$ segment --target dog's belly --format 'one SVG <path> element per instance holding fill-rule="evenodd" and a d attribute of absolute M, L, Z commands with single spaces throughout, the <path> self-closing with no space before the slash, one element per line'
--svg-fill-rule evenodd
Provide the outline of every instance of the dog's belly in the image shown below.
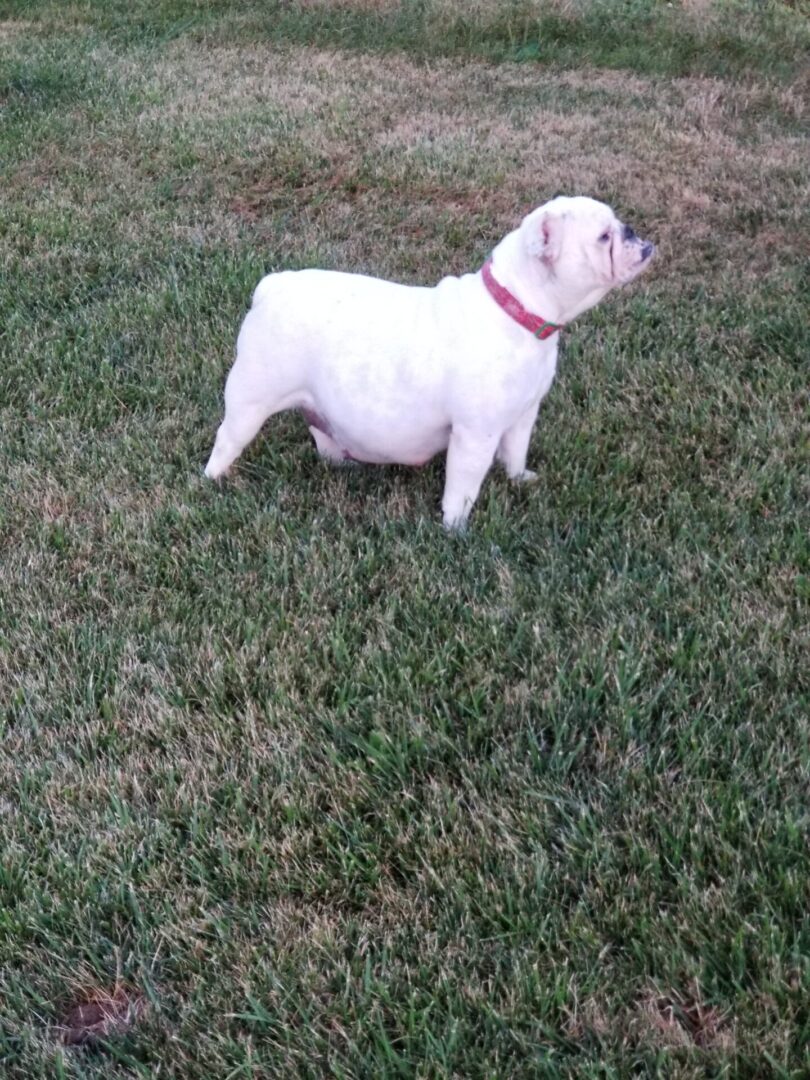
<path fill-rule="evenodd" d="M 302 412 L 308 424 L 327 435 L 342 452 L 346 459 L 371 464 L 397 464 L 420 466 L 448 447 L 450 425 L 426 426 L 416 420 L 410 424 L 401 422 L 393 424 L 369 411 L 362 423 L 342 417 L 335 417 L 323 408 L 304 406 Z"/>
<path fill-rule="evenodd" d="M 376 447 L 367 443 L 354 440 L 346 440 L 347 445 L 341 444 L 345 457 L 349 460 L 372 464 L 399 464 L 408 466 L 419 467 L 424 465 L 440 452 L 446 450 L 448 443 L 448 437 L 441 440 L 436 439 L 420 443 L 412 441 L 395 446 L 389 444 L 385 449 Z"/>

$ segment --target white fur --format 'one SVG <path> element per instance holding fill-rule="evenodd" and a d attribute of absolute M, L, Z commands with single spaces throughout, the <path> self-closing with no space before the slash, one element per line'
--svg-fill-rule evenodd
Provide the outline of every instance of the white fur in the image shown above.
<path fill-rule="evenodd" d="M 270 415 L 293 407 L 304 410 L 319 452 L 328 459 L 418 465 L 447 449 L 443 515 L 446 527 L 463 527 L 486 474 L 496 456 L 514 481 L 536 478 L 526 467 L 528 444 L 541 400 L 547 392 L 555 374 L 559 334 L 540 341 L 503 311 L 486 290 L 479 272 L 445 278 L 432 288 L 406 286 L 364 276 L 312 269 L 267 275 L 259 284 L 237 340 L 237 356 L 225 387 L 225 414 L 205 473 L 214 479 L 226 471 Z M 530 213 L 493 251 L 493 274 L 531 313 L 561 325 L 598 303 L 612 287 L 629 282 L 648 264 L 652 248 L 633 236 L 628 240 L 610 207 L 590 199 L 559 197 Z"/>

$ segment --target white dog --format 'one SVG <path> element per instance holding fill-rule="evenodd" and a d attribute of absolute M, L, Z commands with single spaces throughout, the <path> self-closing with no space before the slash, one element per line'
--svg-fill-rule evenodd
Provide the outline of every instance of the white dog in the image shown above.
<path fill-rule="evenodd" d="M 272 274 L 261 279 L 239 334 L 236 359 L 225 386 L 225 414 L 205 473 L 215 479 L 226 471 L 271 414 L 290 409 L 301 409 L 320 454 L 330 460 L 421 465 L 447 449 L 443 518 L 446 527 L 463 528 L 486 474 L 496 456 L 514 482 L 536 478 L 525 466 L 530 438 L 540 402 L 551 386 L 556 367 L 559 328 L 599 302 L 611 288 L 630 282 L 648 265 L 654 249 L 621 224 L 608 206 L 585 197 L 558 197 L 533 211 L 497 245 L 481 271 L 444 279 L 434 287 L 411 287 L 359 275 L 313 269 Z"/>

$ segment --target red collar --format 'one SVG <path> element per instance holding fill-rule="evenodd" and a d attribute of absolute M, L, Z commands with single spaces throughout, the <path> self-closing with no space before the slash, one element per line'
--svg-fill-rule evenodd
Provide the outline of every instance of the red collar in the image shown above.
<path fill-rule="evenodd" d="M 484 283 L 490 294 L 496 302 L 508 315 L 540 340 L 544 340 L 560 330 L 564 324 L 558 325 L 547 321 L 527 311 L 517 298 L 495 280 L 492 271 L 492 259 L 488 258 L 482 266 L 481 271 Z"/>

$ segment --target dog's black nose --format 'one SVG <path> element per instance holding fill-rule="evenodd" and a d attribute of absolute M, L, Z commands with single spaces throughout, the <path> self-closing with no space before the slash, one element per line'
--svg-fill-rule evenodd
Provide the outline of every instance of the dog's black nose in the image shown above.
<path fill-rule="evenodd" d="M 633 229 L 629 224 L 625 224 L 623 230 L 623 239 L 625 242 L 629 242 L 635 239 L 636 235 Z"/>
<path fill-rule="evenodd" d="M 650 242 L 645 242 L 642 247 L 641 252 L 641 257 L 642 261 L 647 260 L 651 255 L 654 249 L 654 245 Z"/>

